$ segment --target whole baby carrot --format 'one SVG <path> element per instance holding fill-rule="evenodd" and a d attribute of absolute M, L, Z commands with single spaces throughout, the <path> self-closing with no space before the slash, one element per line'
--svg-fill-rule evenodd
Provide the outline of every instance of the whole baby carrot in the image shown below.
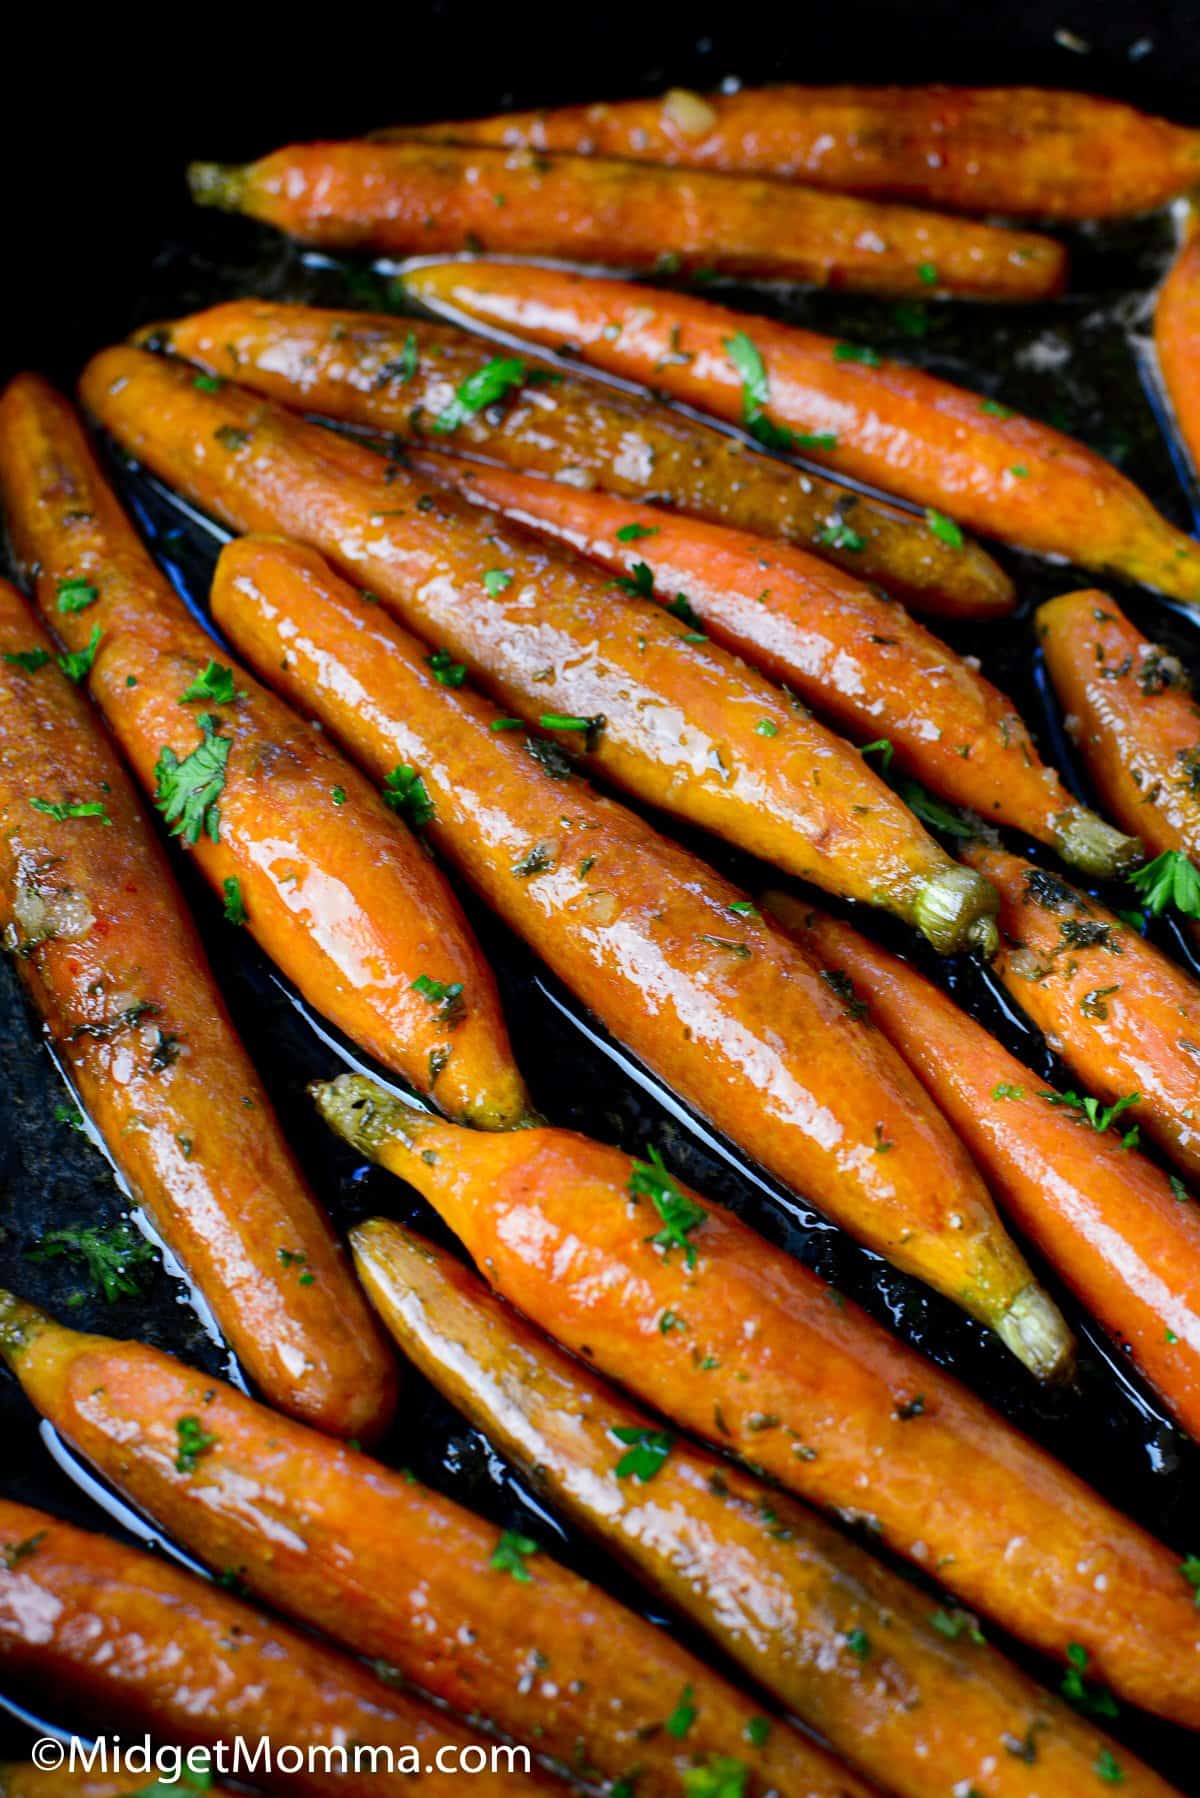
<path fill-rule="evenodd" d="M 570 347 L 588 364 L 647 384 L 727 420 L 802 433 L 814 459 L 928 508 L 937 528 L 956 542 L 960 526 L 1150 586 L 1185 601 L 1200 602 L 1200 547 L 1162 518 L 1141 492 L 1103 458 L 1067 436 L 967 390 L 858 346 L 730 310 L 688 295 L 651 292 L 644 287 L 514 263 L 448 262 L 417 267 L 406 275 L 407 290 L 436 310 L 515 333 L 534 342 Z"/>
<path fill-rule="evenodd" d="M 1009 578 L 975 542 L 949 546 L 920 518 L 755 450 L 747 443 L 640 395 L 504 355 L 490 358 L 476 336 L 426 320 L 334 311 L 250 299 L 233 301 L 139 334 L 148 347 L 166 348 L 291 406 L 467 454 L 481 454 L 517 469 L 583 482 L 797 544 L 895 594 L 918 609 L 955 617 L 994 617 L 1012 610 L 1015 594 Z"/>
<path fill-rule="evenodd" d="M 437 125 L 405 126 L 381 135 L 613 156 L 662 164 L 791 178 L 813 187 L 924 204 L 957 211 L 1078 219 L 1111 217 L 1150 211 L 1200 182 L 1200 132 L 1155 118 L 1122 103 L 1086 94 L 1033 88 L 806 86 L 783 84 L 701 95 L 677 88 L 650 98 L 554 108 Z"/>
<path fill-rule="evenodd" d="M 797 1798 L 868 1798 L 868 1788 L 784 1723 L 758 1741 L 757 1706 L 669 1637 L 539 1550 L 534 1540 L 491 1524 L 415 1480 L 274 1414 L 239 1392 L 146 1345 L 75 1333 L 7 1294 L 0 1296 L 0 1349 L 38 1410 L 134 1503 L 213 1569 L 234 1568 L 249 1591 L 395 1671 L 462 1713 L 484 1718 L 575 1775 L 597 1783 L 627 1779 L 642 1793 L 684 1798 L 692 1769 L 725 1761 L 740 1768 L 742 1791 L 764 1798 L 773 1790 Z"/>
<path fill-rule="evenodd" d="M 429 1200 L 497 1291 L 562 1344 L 674 1422 L 843 1519 L 868 1524 L 891 1549 L 930 1571 L 956 1595 L 1051 1655 L 1090 1662 L 1098 1678 L 1135 1703 L 1192 1725 L 1200 1714 L 1200 1616 L 1182 1563 L 915 1351 L 903 1346 L 805 1267 L 677 1182 L 656 1152 L 644 1162 L 558 1129 L 485 1138 L 412 1113 L 363 1077 L 344 1076 L 315 1092 L 323 1116 L 362 1152 L 408 1181 Z"/>
<path fill-rule="evenodd" d="M 1086 591 L 1062 595 L 1038 608 L 1034 625 L 1051 680 L 1094 787 L 1115 817 L 1145 840 L 1152 854 L 1178 850 L 1200 864 L 1200 709 L 1192 695 L 1189 676 L 1178 659 L 1143 636 L 1105 593 Z"/>
<path fill-rule="evenodd" d="M 1025 1363 L 1050 1378 L 1070 1363 L 1070 1339 L 1061 1318 L 1006 1237 L 974 1167 L 894 1052 L 777 929 L 767 926 L 744 893 L 620 807 L 598 797 L 546 740 L 508 731 L 492 707 L 470 691 L 439 685 L 419 644 L 335 576 L 312 549 L 248 538 L 224 551 L 214 586 L 214 613 L 249 659 L 317 714 L 378 779 L 406 767 L 424 783 L 430 840 L 633 1053 L 758 1160 L 878 1250 L 989 1322 Z"/>
<path fill-rule="evenodd" d="M 274 1756 L 284 1747 L 299 1751 L 287 1768 L 286 1785 L 315 1798 L 396 1798 L 413 1790 L 439 1798 L 461 1790 L 461 1757 L 466 1749 L 479 1767 L 471 1787 L 489 1798 L 544 1791 L 549 1783 L 521 1771 L 522 1759 L 369 1672 L 360 1662 L 339 1653 L 164 1559 L 69 1525 L 41 1511 L 0 1498 L 0 1669 L 71 1703 L 107 1732 L 117 1723 L 190 1751 L 205 1747 L 223 1758 L 218 1771 L 262 1780 L 262 1743 Z M 5 1798 L 53 1798 L 63 1787 L 18 1779 Z M 379 1749 L 379 1759 L 355 1766 L 354 1743 Z M 250 1761 L 231 1765 L 238 1739 Z"/>
<path fill-rule="evenodd" d="M 1200 989 L 1182 969 L 1099 903 L 1083 896 L 1056 876 L 1001 851 L 968 844 L 963 856 L 994 880 L 1001 893 L 1002 948 L 993 965 L 1009 992 L 1045 1035 L 1050 1045 L 1096 1097 L 1071 1100 L 1083 1127 L 1129 1134 L 1143 1128 L 1189 1176 L 1200 1176 Z"/>
<path fill-rule="evenodd" d="M 962 1137 L 1004 1211 L 1032 1240 L 1135 1364 L 1184 1428 L 1200 1441 L 1200 1222 L 1181 1183 L 1076 1110 L 918 971 L 851 928 L 781 892 L 765 900 L 776 917 L 831 970 L 844 976 Z"/>
<path fill-rule="evenodd" d="M 512 153 L 497 148 L 356 140 L 290 145 L 244 167 L 197 162 L 188 170 L 192 195 L 199 203 L 245 214 L 318 248 L 409 255 L 481 250 L 600 263 L 636 270 L 699 268 L 885 294 L 941 293 L 994 299 L 1035 300 L 1062 291 L 1066 273 L 1065 251 L 1051 238 L 801 188 L 766 179 L 637 166 L 631 162 Z"/>
<path fill-rule="evenodd" d="M 235 1031 L 199 940 L 124 767 L 90 707 L 61 669 L 32 610 L 14 589 L 0 580 L 0 927 L 54 1047 L 129 1190 L 197 1285 L 246 1372 L 274 1404 L 336 1433 L 371 1435 L 386 1427 L 395 1393 L 390 1361 L 337 1243 L 290 1152 L 265 1091 Z"/>
<path fill-rule="evenodd" d="M 994 945 L 993 899 L 984 882 L 960 868 L 850 747 L 699 630 L 684 596 L 672 617 L 648 600 L 623 594 L 581 562 L 452 498 L 435 495 L 416 475 L 233 386 L 198 390 L 187 368 L 137 350 L 119 349 L 96 361 L 88 379 L 97 409 L 159 472 L 237 528 L 285 530 L 322 548 L 432 646 L 430 664 L 443 683 L 455 689 L 474 667 L 501 704 L 533 726 L 551 730 L 618 786 L 844 897 L 885 907 L 922 930 L 940 951 Z M 209 445 L 231 441 L 229 453 L 212 458 Z"/>
<path fill-rule="evenodd" d="M 681 590 L 706 630 L 884 757 L 957 804 L 969 806 L 992 822 L 1012 825 L 1053 846 L 1067 861 L 1097 875 L 1110 875 L 1139 858 L 1141 846 L 1074 801 L 1054 771 L 1043 763 L 1014 705 L 970 664 L 920 626 L 901 607 L 796 549 L 601 493 L 452 458 L 424 455 L 412 459 L 417 471 L 574 547 L 671 608 Z"/>
<path fill-rule="evenodd" d="M 106 483 L 70 406 L 36 376 L 20 376 L 0 399 L 0 493 L 17 551 L 31 575 L 43 613 L 75 653 L 86 652 L 97 632 L 89 673 L 91 688 L 144 786 L 227 905 L 320 1012 L 448 1111 L 488 1128 L 511 1127 L 525 1115 L 528 1101 L 512 1056 L 492 975 L 453 894 L 421 848 L 352 766 L 305 723 L 242 670 L 211 659 L 214 645 L 155 566 Z M 236 453 L 237 431 L 206 446 L 218 458 Z"/>
<path fill-rule="evenodd" d="M 1189 211 L 1179 252 L 1160 290 L 1154 316 L 1154 342 L 1171 407 L 1198 477 L 1200 477 L 1200 230 L 1194 205 Z"/>
<path fill-rule="evenodd" d="M 391 1221 L 375 1218 L 354 1230 L 359 1274 L 403 1351 L 445 1396 L 536 1482 L 539 1493 L 592 1533 L 656 1591 L 712 1636 L 751 1677 L 829 1741 L 835 1750 L 900 1798 L 938 1798 L 960 1786 L 991 1798 L 1026 1798 L 1030 1776 L 1022 1760 L 995 1752 L 997 1743 L 1036 1738 L 1038 1777 L 1063 1798 L 1093 1798 L 1104 1738 L 986 1647 L 971 1618 L 936 1606 L 802 1506 L 762 1481 L 673 1433 L 535 1330 L 454 1258 Z M 1162 1782 L 1121 1755 L 1126 1787 L 1162 1792 Z M 665 1329 L 686 1331 L 686 1319 L 671 1315 Z"/>

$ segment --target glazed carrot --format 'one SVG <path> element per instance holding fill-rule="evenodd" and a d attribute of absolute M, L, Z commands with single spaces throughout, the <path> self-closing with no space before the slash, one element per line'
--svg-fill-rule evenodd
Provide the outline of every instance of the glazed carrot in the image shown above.
<path fill-rule="evenodd" d="M 901 1798 L 938 1798 L 957 1787 L 991 1798 L 1026 1798 L 1029 1770 L 1014 1756 L 996 1756 L 996 1743 L 1036 1736 L 1038 1778 L 1063 1798 L 1093 1798 L 1103 1738 L 986 1647 L 966 1616 L 940 1609 L 802 1506 L 760 1480 L 661 1428 L 662 1424 L 530 1327 L 459 1262 L 394 1223 L 376 1218 L 353 1232 L 358 1272 L 405 1354 L 459 1410 L 535 1480 L 540 1493 L 627 1562 L 648 1585 L 708 1632 L 752 1678 L 827 1739 L 836 1751 Z M 1134 1775 L 1123 1755 L 1122 1770 L 1148 1792 L 1166 1790 L 1146 1769 Z"/>
<path fill-rule="evenodd" d="M 0 928 L 57 1053 L 129 1190 L 201 1291 L 245 1370 L 273 1403 L 336 1433 L 373 1434 L 386 1426 L 394 1397 L 391 1363 L 337 1243 L 288 1149 L 271 1104 L 236 1033 L 179 892 L 121 763 L 86 701 L 56 666 L 51 644 L 20 594 L 0 580 Z M 313 1277 L 299 1285 L 300 1266 Z"/>
<path fill-rule="evenodd" d="M 702 624 L 714 637 L 824 713 L 850 736 L 879 745 L 887 758 L 957 804 L 970 806 L 990 821 L 1017 827 L 1056 848 L 1066 860 L 1097 875 L 1109 875 L 1140 857 L 1140 845 L 1074 801 L 1053 770 L 1045 766 L 1013 704 L 974 668 L 908 616 L 901 607 L 796 549 L 764 543 L 762 539 L 567 485 L 445 457 L 417 456 L 413 467 L 484 505 L 567 543 L 623 578 L 637 577 L 668 608 L 682 590 Z"/>
<path fill-rule="evenodd" d="M 288 146 L 244 167 L 196 162 L 188 171 L 194 200 L 252 217 L 317 248 L 407 255 L 453 253 L 468 249 L 561 258 L 643 271 L 687 267 L 892 295 L 936 293 L 1014 301 L 1038 299 L 1061 292 L 1066 276 L 1065 251 L 1050 238 L 837 195 L 827 196 L 774 181 L 636 166 L 631 162 L 513 154 L 502 149 L 361 140 Z"/>
<path fill-rule="evenodd" d="M 1194 1726 L 1200 1715 L 1200 1614 L 1179 1561 L 922 1356 L 893 1338 L 811 1272 L 725 1212 L 698 1200 L 655 1158 L 644 1163 L 565 1131 L 543 1129 L 487 1138 L 411 1113 L 363 1077 L 345 1076 L 315 1092 L 323 1116 L 361 1151 L 417 1187 L 454 1231 L 491 1284 L 526 1317 L 672 1421 L 843 1519 L 868 1524 L 890 1548 L 928 1570 L 968 1605 L 992 1615 L 1014 1634 L 1060 1658 L 1072 1643 L 1085 1650 L 1097 1676 L 1132 1701 Z"/>
<path fill-rule="evenodd" d="M 223 663 L 211 672 L 213 644 L 156 567 L 106 484 L 70 406 L 35 376 L 20 376 L 0 401 L 0 500 L 44 614 L 74 652 L 100 634 L 89 683 L 144 787 L 191 850 L 206 878 L 313 1005 L 358 1043 L 454 1115 L 488 1128 L 510 1127 L 524 1116 L 528 1103 L 507 1039 L 493 978 L 454 896 L 423 851 L 351 765 L 246 672 Z M 220 459 L 236 455 L 236 431 L 232 445 L 219 436 L 204 447 Z M 431 996 L 431 983 L 453 998 Z"/>
<path fill-rule="evenodd" d="M 440 1795 L 461 1790 L 460 1755 L 471 1746 L 497 1756 L 494 1767 L 483 1761 L 473 1783 L 487 1798 L 544 1791 L 548 1782 L 520 1770 L 523 1760 L 372 1674 L 365 1667 L 164 1559 L 69 1525 L 39 1510 L 0 1498 L 0 1666 L 10 1675 L 67 1699 L 107 1730 L 117 1721 L 188 1749 L 207 1747 L 229 1759 L 215 1770 L 255 1778 L 252 1767 L 234 1768 L 232 1744 L 240 1735 L 250 1756 L 268 1738 L 275 1755 L 285 1744 L 301 1749 L 304 1765 L 287 1771 L 285 1785 L 319 1798 L 390 1798 L 414 1790 Z M 357 1742 L 392 1753 L 393 1771 L 385 1760 L 340 1772 L 339 1749 Z"/>
<path fill-rule="evenodd" d="M 439 311 L 517 333 L 533 342 L 568 345 L 588 364 L 652 386 L 734 423 L 747 416 L 806 436 L 807 453 L 836 469 L 932 509 L 939 528 L 954 541 L 958 532 L 942 513 L 970 529 L 1144 584 L 1186 601 L 1200 602 L 1200 546 L 1172 527 L 1111 464 L 1073 439 L 957 386 L 864 349 L 684 295 L 649 292 L 643 287 L 519 264 L 452 262 L 417 267 L 405 275 L 408 292 Z"/>
<path fill-rule="evenodd" d="M 1198 476 L 1200 472 L 1200 228 L 1194 205 L 1190 210 L 1182 244 L 1159 293 L 1154 320 L 1154 342 L 1172 410 Z"/>
<path fill-rule="evenodd" d="M 1081 219 L 1147 212 L 1200 183 L 1200 132 L 1167 123 L 1112 100 L 1071 92 L 1025 88 L 782 86 L 702 95 L 674 88 L 660 97 L 558 108 L 380 133 L 545 151 L 573 151 L 744 174 L 756 173 L 794 179 L 816 188 L 921 203 L 957 211 Z"/>
<path fill-rule="evenodd" d="M 664 1634 L 540 1551 L 529 1538 L 500 1529 L 416 1481 L 267 1411 L 240 1393 L 147 1346 L 72 1332 L 8 1294 L 0 1296 L 0 1349 L 38 1410 L 145 1512 L 212 1568 L 234 1568 L 249 1591 L 370 1657 L 464 1713 L 485 1719 L 577 1775 L 600 1781 L 635 1778 L 639 1793 L 683 1795 L 688 1770 L 720 1758 L 738 1762 L 748 1795 L 774 1791 L 800 1798 L 867 1798 L 867 1788 L 782 1722 L 758 1743 L 755 1705 Z"/>
<path fill-rule="evenodd" d="M 520 470 L 589 481 L 626 497 L 640 498 L 798 544 L 926 611 L 961 617 L 993 617 L 1012 610 L 1015 590 L 1003 570 L 974 542 L 953 549 L 913 515 L 752 449 L 749 444 L 636 394 L 529 363 L 507 397 L 475 409 L 451 405 L 460 388 L 488 366 L 487 347 L 467 333 L 423 320 L 314 309 L 250 299 L 230 302 L 140 334 L 147 347 L 168 348 L 285 404 L 464 453 L 481 454 Z"/>
<path fill-rule="evenodd" d="M 1093 899 L 1084 897 L 1057 877 L 1006 853 L 968 844 L 963 856 L 997 883 L 1001 896 L 1002 947 L 994 965 L 1004 985 L 1071 1069 L 1098 1098 L 1120 1107 L 1112 1120 L 1122 1132 L 1142 1128 L 1191 1176 L 1200 1178 L 1200 988 L 1177 965 Z M 1102 1110 L 1090 1119 L 1095 1128 L 1107 1128 Z"/>
<path fill-rule="evenodd" d="M 1040 606 L 1034 624 L 1053 685 L 1095 789 L 1116 818 L 1143 837 L 1153 855 L 1175 849 L 1200 862 L 1200 708 L 1192 697 L 1189 677 L 1178 659 L 1143 636 L 1105 593 L 1088 591 L 1066 594 Z"/>
<path fill-rule="evenodd" d="M 445 684 L 458 687 L 474 667 L 506 710 L 551 731 L 618 786 L 842 896 L 885 907 L 922 930 L 941 951 L 994 945 L 993 899 L 985 883 L 964 873 L 857 754 L 774 687 L 696 629 L 685 600 L 674 618 L 650 601 L 622 594 L 584 565 L 452 497 L 440 498 L 413 474 L 235 387 L 198 391 L 188 369 L 136 350 L 113 350 L 88 375 L 95 406 L 160 472 L 236 527 L 282 530 L 320 546 L 433 647 L 431 666 Z M 208 445 L 231 434 L 238 445 L 214 463 Z M 117 385 L 105 369 L 130 371 Z"/>
<path fill-rule="evenodd" d="M 1099 1133 L 947 996 L 917 971 L 852 929 L 784 893 L 766 896 L 771 911 L 824 965 L 845 975 L 877 1024 L 900 1051 L 964 1140 L 1002 1208 L 1033 1241 L 1124 1350 L 1185 1429 L 1200 1441 L 1200 1222 L 1181 1185 L 1110 1132 Z"/>
<path fill-rule="evenodd" d="M 1070 1333 L 1003 1231 L 974 1167 L 896 1055 L 776 929 L 766 926 L 745 894 L 577 778 L 554 745 L 502 729 L 494 709 L 466 688 L 448 692 L 431 673 L 421 646 L 336 577 L 312 550 L 270 541 L 246 540 L 224 552 L 214 587 L 215 615 L 253 664 L 310 708 L 377 778 L 399 765 L 419 771 L 432 811 L 426 829 L 432 842 L 632 1052 L 754 1157 L 861 1238 L 992 1325 L 1024 1363 L 1050 1377 L 1070 1362 Z"/>

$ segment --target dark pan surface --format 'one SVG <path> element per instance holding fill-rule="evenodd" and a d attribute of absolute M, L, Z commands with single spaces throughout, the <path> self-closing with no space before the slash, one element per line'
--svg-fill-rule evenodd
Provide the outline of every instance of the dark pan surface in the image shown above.
<path fill-rule="evenodd" d="M 179 91 L 144 97 L 140 110 L 77 111 L 74 91 L 91 92 L 85 69 L 69 70 L 55 150 L 31 178 L 36 217 L 26 284 L 9 282 L 0 364 L 34 364 L 68 385 L 90 352 L 135 325 L 248 291 L 339 304 L 377 305 L 386 290 L 371 270 L 304 259 L 266 231 L 189 210 L 179 178 L 187 154 L 239 157 L 301 135 L 342 135 L 396 119 L 643 91 L 668 81 L 708 85 L 733 72 L 747 79 L 1029 81 L 1095 87 L 1183 117 L 1200 117 L 1200 48 L 1194 40 L 1195 0 L 1168 7 L 1019 7 L 969 22 L 948 5 L 922 9 L 920 27 L 877 5 L 839 5 L 837 21 L 789 8 L 789 39 L 752 20 L 697 45 L 697 27 L 622 31 L 619 14 L 580 23 L 577 43 L 549 46 L 543 33 L 464 6 L 435 7 L 394 37 L 393 79 L 338 72 L 328 95 L 312 66 L 294 83 L 275 75 L 250 104 L 250 81 L 228 86 L 219 71 L 173 70 Z M 1048 1275 L 1083 1339 L 1078 1385 L 1064 1394 L 1040 1394 L 998 1343 L 944 1302 L 888 1268 L 749 1165 L 640 1073 L 499 924 L 468 902 L 498 972 L 520 1061 L 547 1117 L 635 1151 L 653 1140 L 683 1178 L 736 1210 L 974 1388 L 1182 1554 L 1200 1552 L 1200 1451 L 1165 1420 L 1108 1343 Z M 893 351 L 1074 432 L 1123 466 L 1177 524 L 1195 520 L 1138 359 L 1149 294 L 1171 250 L 1170 221 L 1159 218 L 1075 238 L 1075 283 L 1067 300 L 1022 311 L 852 302 L 830 296 L 723 289 L 719 297 Z M 142 1297 L 109 1305 L 84 1291 L 68 1263 L 30 1258 L 45 1230 L 119 1217 L 125 1205 L 98 1150 L 54 1115 L 65 1094 L 7 964 L 0 972 L 0 1052 L 5 1100 L 0 1146 L 0 1281 L 84 1327 L 143 1338 L 217 1371 L 225 1365 L 178 1280 L 159 1270 Z M 364 1167 L 315 1120 L 304 1086 L 339 1069 L 342 1049 L 318 1033 L 245 935 L 223 926 L 212 897 L 178 855 L 174 856 L 232 1009 L 313 1182 L 342 1227 L 382 1210 L 442 1235 L 425 1205 L 387 1176 Z M 653 1616 L 657 1609 L 600 1553 L 558 1522 L 478 1435 L 411 1373 L 386 1459 L 412 1466 L 433 1485 L 531 1535 Z M 1027 614 L 1040 599 L 1084 581 L 1031 560 L 1009 558 L 1021 578 L 1022 613 L 1001 625 L 945 632 L 1011 694 L 1054 759 L 1080 784 L 1032 647 Z M 0 1381 L 0 1491 L 99 1528 L 103 1517 L 71 1472 L 56 1464 L 14 1383 Z M 199 608 L 219 540 L 134 469 L 113 463 L 119 486 L 174 580 Z M 1037 1071 L 1070 1084 L 1037 1036 L 1015 1018 L 986 974 L 960 964 L 939 973 Z M 1126 1714 L 1113 1731 L 1190 1794 L 1200 1792 L 1200 1754 L 1184 1733 Z M 1113 589 L 1140 625 L 1170 642 L 1200 675 L 1197 633 L 1149 596 Z M 76 1721 L 48 1692 L 9 1695 L 52 1726 L 71 1728 Z M 751 885 L 763 875 L 711 841 L 691 840 Z M 29 1730 L 0 1716 L 0 1753 L 27 1753 Z M 1058 25 L 1095 44 L 1091 58 L 1054 46 Z M 931 967 L 912 941 L 871 921 L 868 927 Z M 1014 1648 L 1015 1655 L 1053 1686 L 1056 1671 Z M 87 191 L 86 207 L 64 178 L 68 168 Z M 1166 930 L 1163 945 L 1185 955 L 1181 939 Z"/>

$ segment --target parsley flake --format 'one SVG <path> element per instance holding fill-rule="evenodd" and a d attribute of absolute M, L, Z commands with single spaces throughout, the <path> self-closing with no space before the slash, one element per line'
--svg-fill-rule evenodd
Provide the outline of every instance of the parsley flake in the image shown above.
<path fill-rule="evenodd" d="M 175 1426 L 178 1442 L 175 1464 L 177 1472 L 189 1474 L 195 1472 L 201 1457 L 215 1446 L 218 1439 L 204 1429 L 195 1415 L 185 1415 L 177 1419 Z"/>
<path fill-rule="evenodd" d="M 439 434 L 451 433 L 467 420 L 490 406 L 498 403 L 523 382 L 526 376 L 526 364 L 522 359 L 499 357 L 490 360 L 461 383 L 449 405 L 433 421 L 432 429 Z"/>
<path fill-rule="evenodd" d="M 169 746 L 162 747 L 155 769 L 156 781 L 155 803 L 176 836 L 181 836 L 189 846 L 194 846 L 205 831 L 213 842 L 219 841 L 219 800 L 225 786 L 230 740 L 219 736 L 220 720 L 209 714 L 203 714 L 196 720 L 202 733 L 202 742 L 181 761 Z"/>
<path fill-rule="evenodd" d="M 664 1228 L 647 1239 L 664 1249 L 664 1258 L 668 1259 L 673 1248 L 682 1248 L 688 1269 L 695 1267 L 698 1251 L 689 1239 L 691 1233 L 701 1227 L 707 1219 L 707 1211 L 681 1190 L 667 1169 L 655 1145 L 648 1145 L 649 1162 L 634 1160 L 627 1188 L 632 1197 L 649 1197 L 663 1222 Z"/>
<path fill-rule="evenodd" d="M 669 1433 L 646 1427 L 621 1426 L 613 1428 L 612 1433 L 628 1450 L 616 1464 L 615 1471 L 618 1478 L 634 1477 L 641 1484 L 647 1483 L 659 1473 L 673 1446 L 673 1438 Z"/>
<path fill-rule="evenodd" d="M 517 1532 L 504 1530 L 490 1559 L 490 1565 L 493 1570 L 510 1574 L 512 1578 L 522 1583 L 532 1583 L 532 1576 L 526 1565 L 527 1559 L 538 1552 L 538 1544 L 532 1539 Z"/>

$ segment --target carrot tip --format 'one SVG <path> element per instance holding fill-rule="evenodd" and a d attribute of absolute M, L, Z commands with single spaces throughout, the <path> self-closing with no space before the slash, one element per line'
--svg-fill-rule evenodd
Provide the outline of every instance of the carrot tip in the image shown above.
<path fill-rule="evenodd" d="M 228 211 L 240 211 L 244 184 L 244 171 L 240 166 L 217 163 L 194 162 L 187 168 L 187 180 L 191 196 L 198 205 L 215 207 Z"/>
<path fill-rule="evenodd" d="M 913 922 L 935 949 L 944 954 L 972 947 L 989 954 L 994 952 L 998 939 L 994 916 L 998 908 L 998 895 L 986 878 L 972 870 L 949 865 L 931 876 L 917 894 L 913 907 Z"/>
<path fill-rule="evenodd" d="M 1074 1366 L 1075 1344 L 1068 1325 L 1052 1299 L 1040 1286 L 1031 1283 L 1020 1292 L 994 1327 L 1001 1339 L 1022 1364 L 1043 1383 L 1060 1383 L 1069 1378 Z"/>
<path fill-rule="evenodd" d="M 48 1320 L 45 1314 L 28 1302 L 5 1290 L 0 1290 L 0 1357 L 11 1366 Z"/>
<path fill-rule="evenodd" d="M 1084 807 L 1074 807 L 1054 819 L 1054 847 L 1067 864 L 1097 877 L 1106 878 L 1122 872 L 1143 858 L 1144 850 L 1138 838 L 1123 834 Z"/>
<path fill-rule="evenodd" d="M 407 1104 L 365 1076 L 346 1074 L 324 1083 L 314 1083 L 309 1090 L 324 1121 L 350 1144 L 368 1157 L 374 1158 L 382 1144 L 401 1142 L 404 1146 L 413 1147 L 423 1123 L 433 1122 L 428 1115 Z"/>

